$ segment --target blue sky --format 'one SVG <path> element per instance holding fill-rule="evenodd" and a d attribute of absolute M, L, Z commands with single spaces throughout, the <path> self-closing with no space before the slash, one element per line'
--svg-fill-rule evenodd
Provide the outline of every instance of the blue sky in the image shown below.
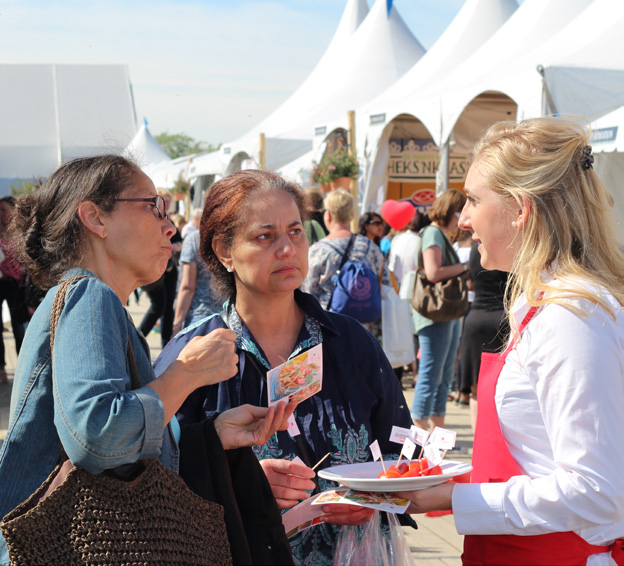
<path fill-rule="evenodd" d="M 314 67 L 332 38 L 346 4 L 345 0 L 0 0 L 0 63 L 128 64 L 138 119 L 147 118 L 152 133 L 183 131 L 199 140 L 214 144 L 233 140 L 263 119 L 293 92 Z M 394 5 L 418 40 L 428 49 L 433 44 L 462 6 L 464 0 L 394 0 Z"/>

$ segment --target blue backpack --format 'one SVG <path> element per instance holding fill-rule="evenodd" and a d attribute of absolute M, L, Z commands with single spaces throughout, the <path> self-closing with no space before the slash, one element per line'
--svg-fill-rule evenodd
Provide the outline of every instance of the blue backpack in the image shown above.
<path fill-rule="evenodd" d="M 332 277 L 335 287 L 328 304 L 327 310 L 350 316 L 362 323 L 376 322 L 381 316 L 381 298 L 379 280 L 377 276 L 364 261 L 353 261 L 348 259 L 357 235 L 352 235 L 343 256 L 338 272 Z M 371 243 L 370 239 L 364 258 L 368 255 Z M 327 245 L 338 251 L 334 246 L 325 241 Z"/>

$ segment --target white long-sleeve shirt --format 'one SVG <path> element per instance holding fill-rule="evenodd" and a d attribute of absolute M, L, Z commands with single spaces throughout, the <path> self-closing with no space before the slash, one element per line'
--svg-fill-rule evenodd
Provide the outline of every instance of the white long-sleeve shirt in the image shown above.
<path fill-rule="evenodd" d="M 510 353 L 497 383 L 495 402 L 503 433 L 512 455 L 525 475 L 511 478 L 508 482 L 495 484 L 457 484 L 453 492 L 453 509 L 457 531 L 462 534 L 500 534 L 533 535 L 563 531 L 574 531 L 591 544 L 606 545 L 624 536 L 624 310 L 611 295 L 603 295 L 616 311 L 616 322 L 603 310 L 586 301 L 573 300 L 589 316 L 585 318 L 560 305 L 548 305 L 540 309 L 526 328 L 515 350 Z M 588 558 L 588 566 L 604 566 L 616 563 L 605 553 Z M 522 297 L 513 311 L 517 322 L 521 322 L 529 307 Z"/>

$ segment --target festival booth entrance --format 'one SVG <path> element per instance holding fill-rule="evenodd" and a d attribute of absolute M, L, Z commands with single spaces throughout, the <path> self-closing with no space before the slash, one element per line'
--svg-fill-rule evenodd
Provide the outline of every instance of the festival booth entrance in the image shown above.
<path fill-rule="evenodd" d="M 499 92 L 487 91 L 477 96 L 464 108 L 451 133 L 447 144 L 441 151 L 425 124 L 416 117 L 406 114 L 399 115 L 385 127 L 377 149 L 376 170 L 371 175 L 379 180 L 377 194 L 370 195 L 366 203 L 374 209 L 387 199 L 398 200 L 410 199 L 417 208 L 424 210 L 432 204 L 440 187 L 463 191 L 465 178 L 470 164 L 470 154 L 475 143 L 490 125 L 501 120 L 516 120 L 517 104 L 509 97 Z"/>
<path fill-rule="evenodd" d="M 387 182 L 384 195 L 379 195 L 377 202 L 390 199 L 395 200 L 411 199 L 419 209 L 425 209 L 432 204 L 436 197 L 436 181 L 440 164 L 440 151 L 425 126 L 418 119 L 408 115 L 402 115 L 391 121 L 387 149 Z M 467 155 L 452 151 L 449 157 L 450 187 L 462 190 L 467 167 Z"/>

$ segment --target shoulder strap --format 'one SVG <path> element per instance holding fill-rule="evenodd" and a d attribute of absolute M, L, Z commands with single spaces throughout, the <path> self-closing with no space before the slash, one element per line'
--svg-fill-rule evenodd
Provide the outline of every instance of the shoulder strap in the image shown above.
<path fill-rule="evenodd" d="M 342 257 L 341 263 L 339 267 L 338 272 L 339 273 L 347 261 L 354 244 L 356 238 L 356 234 L 351 234 L 350 238 L 344 253 Z M 370 242 L 369 240 L 369 244 L 370 246 Z"/>
<path fill-rule="evenodd" d="M 460 263 L 459 258 L 450 241 L 441 229 L 434 226 L 433 227 L 439 230 L 445 241 L 445 255 L 446 265 L 451 265 L 455 264 Z M 426 226 L 421 232 L 421 241 L 419 242 L 418 263 L 418 271 L 422 270 L 424 265 L 422 251 L 422 235 L 424 235 L 424 230 L 430 226 Z M 450 261 L 453 260 L 453 263 Z"/>
<path fill-rule="evenodd" d="M 524 330 L 536 313 L 539 310 L 540 306 L 532 306 L 527 313 L 521 323 L 508 346 L 501 356 L 506 357 L 510 351 L 514 349 L 518 340 L 520 336 Z M 538 296 L 538 301 L 542 298 L 544 293 L 542 291 Z"/>
<path fill-rule="evenodd" d="M 82 275 L 69 278 L 61 284 L 55 296 L 52 307 L 50 322 L 50 335 L 51 355 L 53 355 L 54 342 L 56 331 L 65 303 L 67 290 L 70 284 L 80 280 L 91 276 Z M 131 385 L 132 389 L 137 389 L 141 387 L 136 362 L 131 343 L 130 338 L 128 335 L 127 351 L 127 355 L 130 368 Z M 96 279 L 94 276 L 90 278 Z"/>

